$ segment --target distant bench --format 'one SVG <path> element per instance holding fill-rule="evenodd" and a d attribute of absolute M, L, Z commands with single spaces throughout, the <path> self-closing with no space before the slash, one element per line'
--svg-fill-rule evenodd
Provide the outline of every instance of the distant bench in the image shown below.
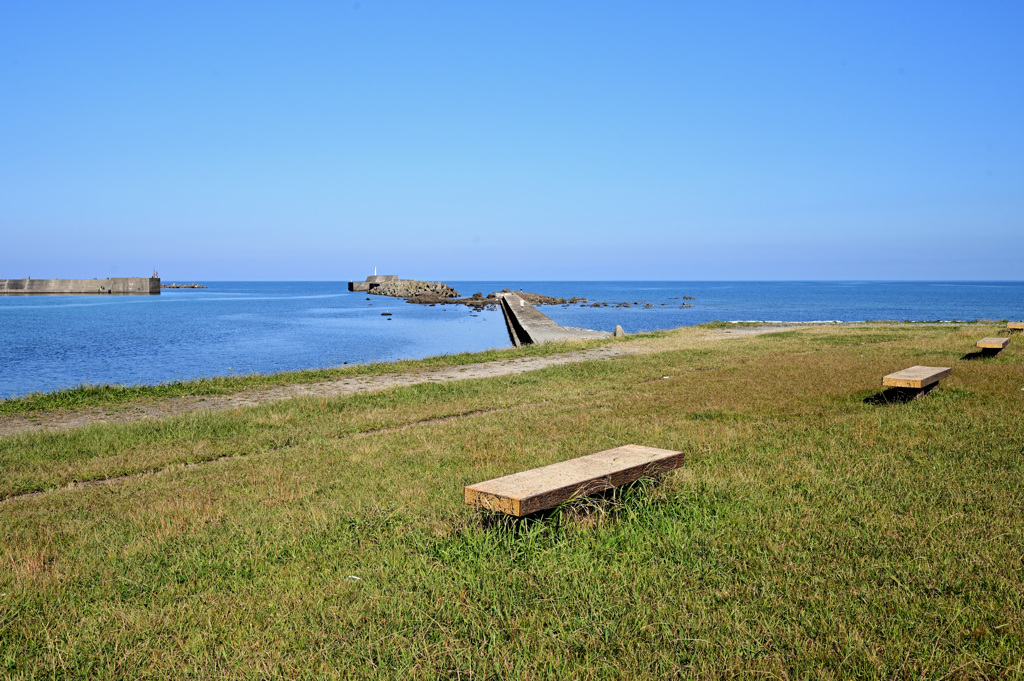
<path fill-rule="evenodd" d="M 1011 322 L 1007 324 L 1007 328 L 1012 332 L 1017 331 L 1024 331 L 1024 322 Z"/>
<path fill-rule="evenodd" d="M 976 345 L 985 356 L 993 356 L 999 354 L 1010 342 L 1010 338 L 1005 338 L 987 337 L 978 341 Z"/>
<path fill-rule="evenodd" d="M 684 453 L 636 445 L 626 445 L 620 447 L 497 478 L 465 487 L 465 503 L 518 517 L 554 507 L 569 500 L 590 495 L 635 481 L 642 477 L 669 471 L 684 465 Z"/>
<path fill-rule="evenodd" d="M 952 372 L 952 368 L 942 367 L 914 366 L 907 369 L 884 376 L 882 380 L 883 387 L 896 388 L 906 392 L 909 398 L 917 398 L 926 394 L 936 387 L 941 379 L 949 376 Z"/>

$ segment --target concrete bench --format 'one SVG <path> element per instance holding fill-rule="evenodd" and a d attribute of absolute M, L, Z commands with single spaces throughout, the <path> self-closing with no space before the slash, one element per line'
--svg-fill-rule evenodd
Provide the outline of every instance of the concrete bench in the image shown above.
<path fill-rule="evenodd" d="M 1005 338 L 987 337 L 978 341 L 976 345 L 985 356 L 993 356 L 999 354 L 1010 342 L 1010 338 Z"/>
<path fill-rule="evenodd" d="M 580 457 L 467 486 L 464 490 L 466 504 L 519 517 L 554 507 L 569 500 L 586 496 L 638 480 L 642 477 L 665 472 L 683 466 L 684 453 L 636 445 L 626 445 L 620 447 Z"/>
<path fill-rule="evenodd" d="M 1012 332 L 1024 331 L 1024 322 L 1011 322 L 1007 324 L 1007 328 Z"/>
<path fill-rule="evenodd" d="M 894 388 L 906 392 L 909 397 L 916 398 L 923 396 L 937 386 L 940 380 L 951 375 L 953 369 L 946 367 L 913 366 L 907 369 L 884 376 L 882 380 L 883 387 Z"/>

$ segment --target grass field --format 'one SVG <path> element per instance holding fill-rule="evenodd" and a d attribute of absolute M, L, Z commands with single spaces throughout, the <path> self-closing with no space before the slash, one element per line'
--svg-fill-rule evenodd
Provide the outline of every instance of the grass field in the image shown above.
<path fill-rule="evenodd" d="M 710 342 L 703 327 L 627 342 L 651 345 L 654 352 L 497 378 L 425 385 L 332 399 L 297 399 L 251 408 L 0 439 L 0 631 L 0 678 L 350 678 L 477 679 L 757 677 L 1011 678 L 1024 676 L 1024 354 L 1019 337 L 997 358 L 963 361 L 981 336 L 1004 335 L 997 326 L 867 325 L 820 327 Z M 521 522 L 499 521 L 462 504 L 463 485 L 627 443 L 686 451 L 688 463 L 675 473 Z M 953 375 L 927 397 L 905 404 L 878 403 L 881 376 L 916 364 L 953 367 Z"/>

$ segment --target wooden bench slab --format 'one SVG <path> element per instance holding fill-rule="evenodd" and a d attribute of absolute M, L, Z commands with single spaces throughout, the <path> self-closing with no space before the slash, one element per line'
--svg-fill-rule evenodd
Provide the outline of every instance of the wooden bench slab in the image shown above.
<path fill-rule="evenodd" d="M 1010 322 L 1007 326 L 1008 329 L 1022 331 L 1020 330 L 1024 330 L 1024 322 Z"/>
<path fill-rule="evenodd" d="M 937 383 L 942 379 L 951 375 L 953 369 L 946 367 L 914 366 L 883 377 L 883 386 L 889 387 L 923 389 Z"/>
<path fill-rule="evenodd" d="M 1010 342 L 1010 338 L 1005 338 L 988 337 L 980 339 L 976 344 L 978 348 L 987 349 L 1004 349 Z"/>
<path fill-rule="evenodd" d="M 465 503 L 520 517 L 542 510 L 552 508 L 568 500 L 589 495 L 634 481 L 642 477 L 673 470 L 684 464 L 684 453 L 636 445 L 626 445 L 620 447 L 497 478 L 465 487 Z"/>

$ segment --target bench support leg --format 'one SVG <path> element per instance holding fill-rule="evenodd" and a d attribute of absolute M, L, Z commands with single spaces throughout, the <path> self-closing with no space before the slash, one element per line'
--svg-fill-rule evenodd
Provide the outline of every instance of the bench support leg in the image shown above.
<path fill-rule="evenodd" d="M 922 388 L 896 388 L 896 393 L 899 397 L 899 401 L 904 402 L 919 399 L 927 394 L 937 387 L 939 383 L 934 383 Z"/>
<path fill-rule="evenodd" d="M 982 348 L 981 353 L 983 357 L 993 357 L 998 355 L 1002 352 L 1003 348 Z"/>
<path fill-rule="evenodd" d="M 913 399 L 918 399 L 924 396 L 930 392 L 940 384 L 936 382 L 922 388 L 917 391 L 916 395 L 914 395 Z"/>

